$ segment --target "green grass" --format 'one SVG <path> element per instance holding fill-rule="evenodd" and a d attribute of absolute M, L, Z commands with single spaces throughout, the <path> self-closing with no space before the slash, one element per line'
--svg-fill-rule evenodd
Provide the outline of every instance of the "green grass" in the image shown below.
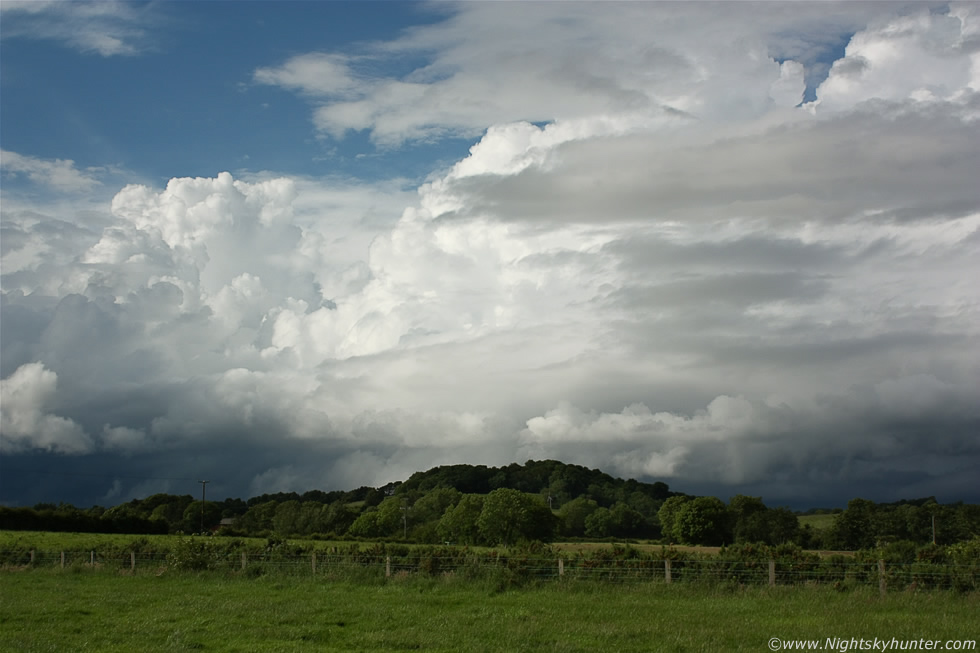
<path fill-rule="evenodd" d="M 101 550 L 108 547 L 115 548 L 124 548 L 137 541 L 145 540 L 156 548 L 168 548 L 174 536 L 166 535 L 144 535 L 48 532 L 38 531 L 14 531 L 0 530 L 0 551 L 7 551 L 36 549 L 40 551 L 72 551 Z"/>
<path fill-rule="evenodd" d="M 0 530 L 0 551 L 20 551 L 34 549 L 47 552 L 72 551 L 74 552 L 116 550 L 129 550 L 134 542 L 144 550 L 166 552 L 170 550 L 179 537 L 175 535 L 151 535 L 113 534 Z M 223 545 L 239 541 L 244 549 L 252 551 L 264 550 L 269 538 L 217 536 L 215 540 Z M 297 544 L 321 550 L 334 546 L 349 547 L 356 543 L 350 542 L 336 542 L 321 540 L 306 540 L 299 538 L 288 538 L 289 544 Z M 371 543 L 364 543 L 360 546 L 369 546 Z"/>
<path fill-rule="evenodd" d="M 383 651 L 406 650 L 451 651 L 763 651 L 770 637 L 823 639 L 831 637 L 963 639 L 976 636 L 976 618 L 980 611 L 980 596 L 943 593 L 893 593 L 883 598 L 869 588 L 840 593 L 826 587 L 752 588 L 697 587 L 656 583 L 625 585 L 559 582 L 500 593 L 492 583 L 448 578 L 332 582 L 321 579 L 267 576 L 256 578 L 222 574 L 123 575 L 80 568 L 65 572 L 43 570 L 0 572 L 0 650 L 5 651 Z"/>
<path fill-rule="evenodd" d="M 142 535 L 0 530 L 0 551 L 28 551 L 32 549 L 48 552 L 70 551 L 75 552 L 115 550 L 129 550 L 133 542 L 143 542 L 143 550 L 168 552 L 178 537 L 173 535 Z M 614 545 L 607 542 L 553 542 L 552 548 L 574 554 L 581 553 L 587 554 L 597 550 L 608 550 Z M 299 537 L 289 537 L 287 542 L 312 550 L 324 551 L 334 547 L 348 548 L 359 543 L 347 541 L 310 540 Z M 247 551 L 260 551 L 266 547 L 268 538 L 219 536 L 216 540 L 220 543 L 240 542 Z M 674 545 L 674 550 L 711 554 L 716 554 L 720 547 L 709 547 Z M 641 552 L 648 553 L 660 551 L 664 546 L 658 543 L 641 542 L 628 545 Z M 493 547 L 472 546 L 470 550 L 476 552 L 490 551 Z M 372 546 L 372 542 L 361 542 L 360 549 Z"/>

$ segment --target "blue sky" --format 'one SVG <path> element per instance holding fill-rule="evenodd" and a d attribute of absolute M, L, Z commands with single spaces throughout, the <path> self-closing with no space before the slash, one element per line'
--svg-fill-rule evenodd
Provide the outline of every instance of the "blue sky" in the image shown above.
<path fill-rule="evenodd" d="M 761 495 L 770 505 L 839 505 L 855 495 L 882 501 L 916 497 L 979 501 L 974 473 L 980 461 L 980 297 L 972 280 L 980 273 L 980 168 L 978 10 L 974 3 L 651 3 L 45 2 L 3 2 L 0 18 L 0 314 L 0 472 L 0 503 L 69 502 L 105 505 L 158 492 L 194 492 L 185 479 L 210 478 L 217 497 L 381 485 L 443 463 L 503 464 L 550 457 L 695 493 Z"/>
<path fill-rule="evenodd" d="M 407 2 L 188 2 L 127 5 L 139 35 L 131 39 L 132 54 L 106 57 L 54 39 L 8 38 L 3 41 L 3 103 L 5 148 L 43 158 L 71 158 L 80 167 L 115 166 L 159 185 L 176 174 L 194 176 L 214 175 L 216 170 L 267 169 L 292 174 L 337 174 L 369 177 L 429 174 L 433 158 L 464 155 L 471 142 L 418 144 L 409 152 L 375 149 L 362 134 L 352 133 L 342 140 L 317 138 L 311 131 L 309 105 L 299 96 L 253 81 L 254 70 L 309 51 L 365 51 L 371 41 L 390 39 L 409 27 L 439 19 L 442 11 Z M 403 73 L 413 60 L 385 58 L 371 65 L 390 74 Z M 10 10 L 5 18 L 9 29 L 17 31 L 25 18 Z"/>

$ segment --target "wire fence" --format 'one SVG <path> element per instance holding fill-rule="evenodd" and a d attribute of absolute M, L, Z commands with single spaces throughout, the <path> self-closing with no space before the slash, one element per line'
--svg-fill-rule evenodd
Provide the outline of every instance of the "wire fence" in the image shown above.
<path fill-rule="evenodd" d="M 980 589 L 980 561 L 969 565 L 928 562 L 898 563 L 881 560 L 867 561 L 841 556 L 830 559 L 778 560 L 688 559 L 562 557 L 462 552 L 447 555 L 422 551 L 403 555 L 366 552 L 317 552 L 293 555 L 276 552 L 197 552 L 195 556 L 161 552 L 35 551 L 0 551 L 0 563 L 6 568 L 100 569 L 128 573 L 164 573 L 171 570 L 219 571 L 249 575 L 274 574 L 330 578 L 392 578 L 449 576 L 463 578 L 505 577 L 514 583 L 560 581 L 564 582 L 597 581 L 616 583 L 641 582 L 724 584 L 760 586 L 827 584 L 843 589 L 865 585 L 878 586 L 881 591 L 928 589 L 952 589 L 972 592 Z"/>

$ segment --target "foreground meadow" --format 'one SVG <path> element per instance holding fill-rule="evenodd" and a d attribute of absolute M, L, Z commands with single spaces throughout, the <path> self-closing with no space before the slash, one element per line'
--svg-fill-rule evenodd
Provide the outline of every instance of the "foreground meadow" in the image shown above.
<path fill-rule="evenodd" d="M 243 575 L 162 573 L 130 575 L 79 568 L 64 571 L 45 569 L 0 572 L 0 650 L 7 651 L 335 651 L 427 650 L 432 651 L 765 651 L 770 637 L 823 639 L 830 637 L 963 639 L 976 637 L 980 597 L 946 592 L 902 592 L 881 597 L 866 587 L 840 593 L 829 587 L 728 588 L 655 583 L 621 584 L 554 582 L 501 592 L 491 583 L 455 579 L 406 577 L 353 582 L 275 575 L 252 578 Z"/>

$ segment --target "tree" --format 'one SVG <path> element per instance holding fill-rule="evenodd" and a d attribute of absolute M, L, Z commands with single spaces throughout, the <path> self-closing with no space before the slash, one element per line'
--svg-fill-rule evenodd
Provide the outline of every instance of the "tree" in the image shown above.
<path fill-rule="evenodd" d="M 402 533 L 403 523 L 403 502 L 401 498 L 392 496 L 385 499 L 379 504 L 377 508 L 361 514 L 350 526 L 348 533 L 356 537 L 383 537 Z"/>
<path fill-rule="evenodd" d="M 263 531 L 270 531 L 274 528 L 273 521 L 278 503 L 275 501 L 268 501 L 263 503 L 253 504 L 236 524 L 236 528 L 250 534 L 257 534 Z"/>
<path fill-rule="evenodd" d="M 586 530 L 586 520 L 592 513 L 598 509 L 598 504 L 593 500 L 581 496 L 562 505 L 558 512 L 558 516 L 562 534 L 569 536 L 581 536 L 585 534 Z"/>
<path fill-rule="evenodd" d="M 642 514 L 623 502 L 617 502 L 610 510 L 612 521 L 612 535 L 620 538 L 635 537 L 641 535 L 647 527 L 647 523 Z"/>
<path fill-rule="evenodd" d="M 201 532 L 202 510 L 202 501 L 194 501 L 186 507 L 183 515 L 182 528 L 187 532 Z M 215 502 L 208 501 L 204 503 L 203 516 L 204 514 L 203 525 L 205 530 L 217 526 L 221 518 L 221 510 L 220 505 Z"/>
<path fill-rule="evenodd" d="M 355 537 L 362 537 L 369 538 L 381 536 L 381 530 L 378 524 L 378 511 L 369 511 L 361 514 L 351 525 L 348 530 L 348 534 Z"/>
<path fill-rule="evenodd" d="M 661 526 L 662 532 L 662 536 L 672 543 L 678 539 L 675 533 L 675 525 L 677 516 L 684 504 L 691 500 L 690 497 L 681 495 L 668 498 L 664 502 L 658 512 L 658 516 Z"/>
<path fill-rule="evenodd" d="M 768 537 L 766 530 L 767 525 L 764 516 L 768 509 L 760 498 L 738 494 L 729 499 L 729 510 L 733 524 L 733 534 L 736 542 L 766 542 Z"/>
<path fill-rule="evenodd" d="M 438 524 L 443 515 L 459 501 L 462 495 L 459 491 L 451 487 L 439 487 L 428 492 L 416 500 L 410 511 L 410 519 L 413 525 L 410 529 L 409 538 L 416 542 L 435 543 L 442 541 L 438 531 Z"/>
<path fill-rule="evenodd" d="M 776 545 L 788 542 L 794 542 L 800 540 L 801 536 L 801 532 L 799 520 L 795 514 L 789 509 L 784 507 L 774 509 L 770 509 L 765 513 L 767 520 L 767 529 L 769 533 L 769 539 L 766 543 Z"/>
<path fill-rule="evenodd" d="M 603 507 L 599 507 L 590 514 L 585 520 L 585 535 L 589 537 L 602 538 L 612 535 L 613 525 L 613 516 L 610 510 Z"/>
<path fill-rule="evenodd" d="M 626 500 L 628 505 L 649 520 L 655 520 L 658 512 L 664 501 L 655 499 L 642 492 L 637 491 L 629 494 Z"/>
<path fill-rule="evenodd" d="M 150 521 L 158 521 L 166 523 L 170 531 L 174 532 L 179 529 L 186 507 L 193 501 L 192 496 L 188 495 L 185 497 L 174 497 L 171 502 L 157 505 L 152 511 L 149 517 Z"/>
<path fill-rule="evenodd" d="M 731 541 L 729 523 L 729 516 L 727 508 L 721 500 L 715 497 L 699 497 L 683 504 L 676 516 L 674 523 L 674 533 L 678 540 L 690 544 L 716 546 Z"/>
<path fill-rule="evenodd" d="M 412 507 L 412 518 L 417 523 L 421 523 L 440 520 L 447 509 L 457 504 L 462 495 L 458 490 L 450 487 L 441 487 L 430 491 L 416 501 Z"/>
<path fill-rule="evenodd" d="M 378 506 L 377 510 L 378 516 L 378 526 L 382 536 L 402 535 L 408 523 L 407 504 L 401 497 L 395 496 L 391 496 L 382 501 Z"/>
<path fill-rule="evenodd" d="M 845 550 L 856 550 L 874 547 L 878 541 L 874 526 L 874 520 L 875 504 L 868 500 L 857 498 L 849 501 L 846 510 L 836 516 L 829 535 L 829 540 L 834 549 Z"/>
<path fill-rule="evenodd" d="M 364 507 L 373 507 L 378 505 L 385 499 L 385 494 L 381 490 L 373 488 L 360 488 L 364 491 L 363 495 Z"/>
<path fill-rule="evenodd" d="M 512 545 L 522 540 L 549 540 L 555 531 L 556 518 L 540 497 L 508 488 L 500 488 L 488 494 L 477 522 L 481 537 L 490 545 Z"/>
<path fill-rule="evenodd" d="M 297 500 L 290 500 L 281 503 L 277 506 L 272 520 L 274 529 L 279 535 L 286 536 L 296 534 L 304 534 L 300 522 L 302 508 L 301 503 Z"/>
<path fill-rule="evenodd" d="M 475 494 L 465 494 L 453 508 L 447 509 L 437 526 L 438 535 L 445 541 L 471 545 L 480 543 L 481 539 L 478 523 L 484 504 L 484 496 Z"/>
<path fill-rule="evenodd" d="M 346 502 L 341 499 L 333 502 L 327 508 L 323 517 L 324 521 L 323 526 L 323 531 L 331 531 L 339 535 L 346 533 L 357 517 L 356 513 L 346 505 Z"/>
<path fill-rule="evenodd" d="M 327 530 L 327 522 L 328 506 L 320 502 L 307 500 L 302 502 L 300 514 L 297 521 L 298 533 L 306 535 L 313 533 L 325 532 Z"/>

